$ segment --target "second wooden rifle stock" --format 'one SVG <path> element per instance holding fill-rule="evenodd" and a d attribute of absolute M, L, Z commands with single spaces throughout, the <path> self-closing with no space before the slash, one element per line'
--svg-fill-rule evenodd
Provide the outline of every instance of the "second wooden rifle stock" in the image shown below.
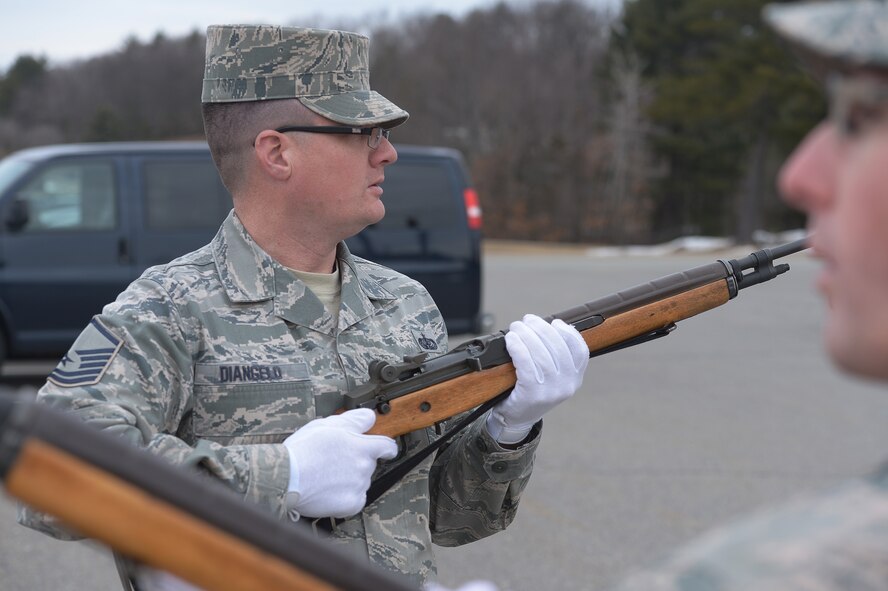
<path fill-rule="evenodd" d="M 329 542 L 318 538 L 305 523 L 283 523 L 218 482 L 187 469 L 177 467 L 113 435 L 86 424 L 71 415 L 34 402 L 0 394 L 0 482 L 9 494 L 38 510 L 56 517 L 66 526 L 144 564 L 170 572 L 209 591 L 412 591 L 417 588 L 398 577 L 342 551 Z"/>
<path fill-rule="evenodd" d="M 548 320 L 559 318 L 578 329 L 590 349 L 591 357 L 668 335 L 678 322 L 719 306 L 737 296 L 740 290 L 769 280 L 789 270 L 788 264 L 773 265 L 774 260 L 806 249 L 805 239 L 761 250 L 740 259 L 721 260 L 664 277 L 587 303 L 550 316 Z M 515 371 L 505 346 L 505 331 L 469 340 L 443 356 L 429 358 L 424 354 L 404 359 L 403 364 L 379 360 L 370 363 L 370 382 L 347 394 L 346 409 L 371 408 L 377 412 L 377 422 L 369 432 L 394 437 L 429 426 L 479 406 L 513 387 L 516 381 Z"/>

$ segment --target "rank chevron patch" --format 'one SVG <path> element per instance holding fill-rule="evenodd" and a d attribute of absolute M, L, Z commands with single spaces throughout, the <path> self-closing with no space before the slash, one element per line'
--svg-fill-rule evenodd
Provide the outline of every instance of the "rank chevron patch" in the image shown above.
<path fill-rule="evenodd" d="M 47 378 L 50 382 L 62 387 L 71 387 L 95 384 L 100 380 L 122 345 L 122 341 L 117 337 L 97 319 L 93 318 L 90 323 L 77 339 L 69 351 Z"/>

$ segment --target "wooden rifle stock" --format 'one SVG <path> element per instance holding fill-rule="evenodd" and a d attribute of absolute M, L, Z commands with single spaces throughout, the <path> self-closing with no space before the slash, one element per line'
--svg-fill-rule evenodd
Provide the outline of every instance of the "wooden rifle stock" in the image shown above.
<path fill-rule="evenodd" d="M 34 508 L 57 517 L 65 525 L 151 567 L 166 571 L 210 591 L 329 591 L 334 590 L 375 591 L 380 589 L 403 591 L 415 589 L 390 574 L 365 563 L 357 563 L 329 543 L 318 538 L 303 524 L 285 524 L 246 502 L 219 483 L 167 463 L 148 452 L 42 405 L 0 397 L 0 474 L 9 493 Z"/>
<path fill-rule="evenodd" d="M 384 414 L 377 413 L 376 423 L 368 433 L 395 437 L 436 423 L 478 406 L 514 386 L 516 382 L 516 374 L 511 361 L 491 368 L 461 375 L 389 401 L 390 410 Z M 605 323 L 580 331 L 592 354 L 623 342 L 630 338 L 649 333 L 719 306 L 729 301 L 730 295 L 727 282 L 723 279 L 609 317 Z"/>

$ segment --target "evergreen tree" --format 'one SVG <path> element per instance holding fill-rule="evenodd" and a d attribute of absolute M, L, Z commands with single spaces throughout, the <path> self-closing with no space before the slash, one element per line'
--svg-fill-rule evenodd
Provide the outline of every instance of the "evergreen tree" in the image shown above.
<path fill-rule="evenodd" d="M 8 114 L 19 91 L 22 87 L 33 83 L 38 80 L 46 73 L 46 60 L 42 58 L 37 58 L 27 55 L 23 55 L 18 57 L 4 76 L 0 77 L 0 117 Z"/>
<path fill-rule="evenodd" d="M 775 206 L 774 179 L 779 163 L 804 132 L 824 113 L 824 102 L 815 85 L 802 73 L 785 47 L 780 45 L 760 17 L 765 0 L 627 0 L 621 28 L 614 38 L 620 51 L 632 51 L 642 60 L 643 76 L 654 84 L 655 97 L 648 112 L 654 125 L 652 147 L 666 165 L 667 173 L 654 187 L 654 225 L 667 234 L 700 233 L 735 236 L 738 240 L 747 241 L 754 230 L 769 225 L 765 216 L 782 219 L 786 213 Z"/>

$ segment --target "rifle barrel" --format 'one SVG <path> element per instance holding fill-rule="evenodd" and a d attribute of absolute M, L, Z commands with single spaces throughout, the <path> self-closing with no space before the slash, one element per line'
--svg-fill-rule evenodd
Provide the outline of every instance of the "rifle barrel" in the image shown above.
<path fill-rule="evenodd" d="M 770 249 L 771 254 L 774 259 L 783 257 L 805 250 L 808 246 L 809 236 L 789 243 L 780 245 Z"/>

